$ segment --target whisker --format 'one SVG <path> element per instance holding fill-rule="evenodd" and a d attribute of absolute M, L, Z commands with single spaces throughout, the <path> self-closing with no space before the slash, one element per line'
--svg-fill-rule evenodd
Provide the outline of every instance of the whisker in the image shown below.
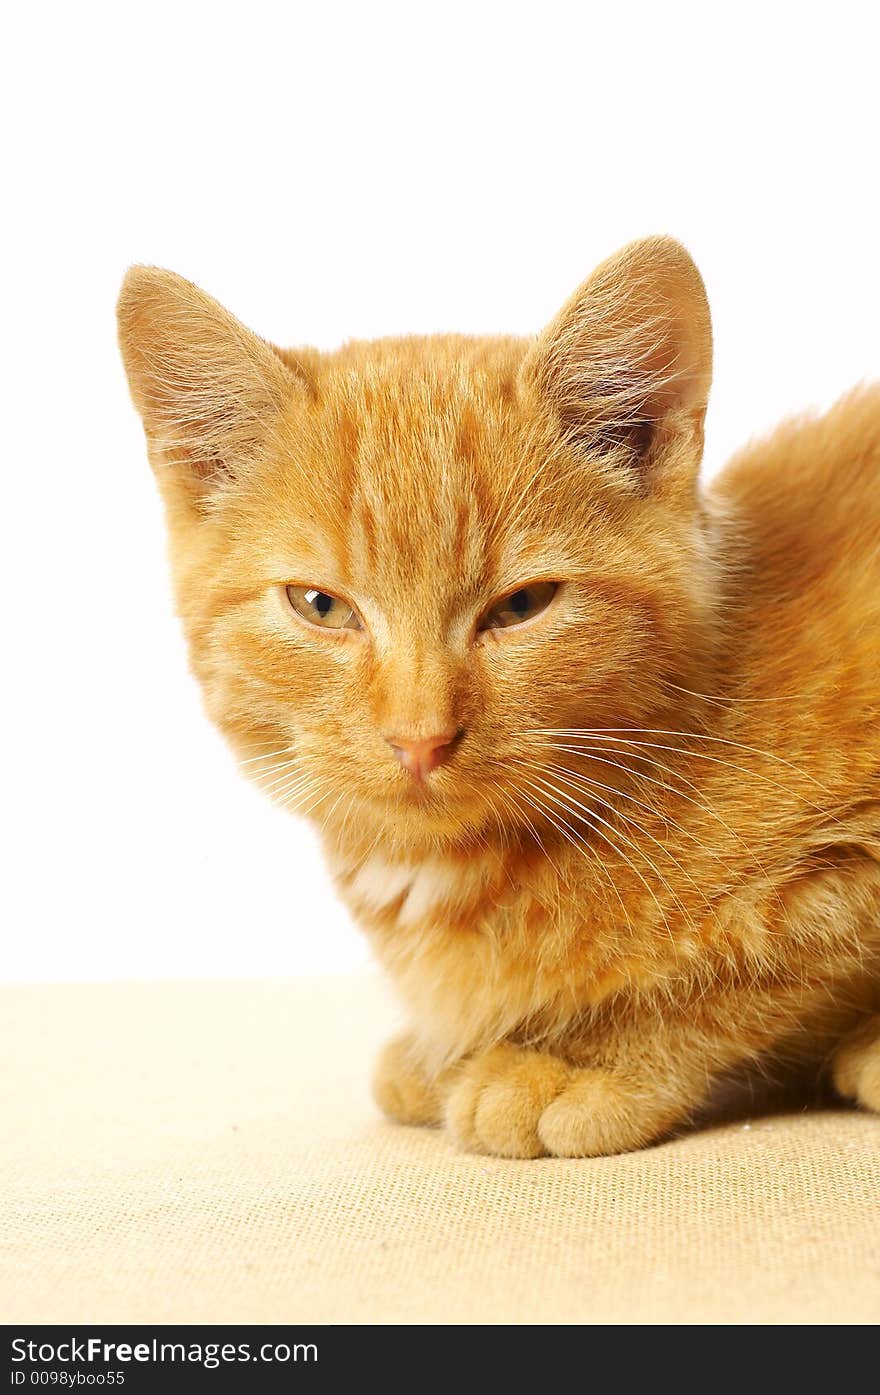
<path fill-rule="evenodd" d="M 550 823 L 560 834 L 574 845 L 578 846 L 576 839 L 557 821 L 552 814 L 523 789 L 517 785 L 517 793 L 526 803 L 531 808 Z M 527 819 L 528 824 L 532 829 L 544 854 L 548 859 L 561 880 L 567 881 L 564 872 L 559 868 L 543 845 L 539 831 L 535 829 L 531 821 Z"/>
<path fill-rule="evenodd" d="M 295 772 L 276 782 L 265 791 L 276 802 L 283 802 L 285 797 L 297 793 L 300 789 L 317 782 L 317 777 L 310 773 Z"/>
<path fill-rule="evenodd" d="M 353 809 L 356 797 L 352 791 L 349 795 L 345 810 L 340 821 L 340 831 L 339 833 L 340 841 L 344 840 L 346 833 L 348 821 Z"/>
<path fill-rule="evenodd" d="M 591 762 L 606 764 L 630 776 L 638 782 L 643 781 L 654 785 L 699 808 L 719 822 L 724 829 L 740 846 L 747 856 L 753 859 L 760 870 L 766 874 L 766 870 L 755 853 L 736 830 L 730 826 L 709 802 L 686 794 L 680 789 L 652 776 L 641 770 L 633 771 L 630 767 L 608 757 L 609 747 L 572 746 L 555 743 L 548 743 L 551 750 L 578 755 L 589 755 Z M 648 765 L 653 769 L 664 772 L 699 795 L 700 787 L 677 770 L 652 755 L 640 755 L 633 751 L 626 751 L 619 754 Z"/>
<path fill-rule="evenodd" d="M 748 777 L 757 779 L 789 797 L 800 800 L 809 808 L 817 812 L 828 813 L 821 805 L 812 802 L 804 795 L 782 784 L 759 771 L 747 768 L 720 757 L 703 752 L 662 743 L 655 743 L 639 740 L 630 740 L 624 737 L 584 732 L 584 739 L 590 737 L 597 741 L 649 750 L 661 750 L 681 755 L 728 768 Z M 577 733 L 569 733 L 570 739 L 581 739 Z"/>
<path fill-rule="evenodd" d="M 614 740 L 625 739 L 625 733 L 637 735 L 661 735 L 699 741 L 710 741 L 728 746 L 782 764 L 793 772 L 814 784 L 826 794 L 833 794 L 808 772 L 774 753 L 728 739 L 697 732 L 679 731 L 663 728 L 649 729 L 626 727 L 620 728 L 560 729 L 534 732 L 540 735 L 587 736 L 592 738 Z M 684 751 L 678 753 L 699 755 L 704 759 L 711 758 L 701 753 Z M 651 746 L 649 742 L 629 742 L 629 744 Z M 659 746 L 659 749 L 675 750 L 679 748 Z M 743 773 L 758 775 L 758 772 L 747 771 Z"/>
<path fill-rule="evenodd" d="M 696 834 L 656 808 L 614 786 L 608 785 L 569 767 L 551 763 L 547 768 L 561 775 L 582 781 L 594 788 L 604 790 L 636 805 L 678 831 L 684 836 L 699 844 L 700 840 Z M 602 800 L 609 807 L 613 807 L 610 801 Z"/>
<path fill-rule="evenodd" d="M 292 757 L 284 761 L 278 762 L 264 769 L 246 771 L 246 776 L 258 783 L 264 780 L 277 772 L 282 772 L 293 768 L 299 764 L 299 757 Z"/>
<path fill-rule="evenodd" d="M 342 789 L 328 812 L 325 816 L 325 820 L 327 823 L 331 820 L 336 809 L 344 797 L 345 797 L 346 791 Z"/>
<path fill-rule="evenodd" d="M 312 816 L 321 803 L 333 793 L 333 788 L 329 787 L 322 795 L 320 791 L 320 782 L 315 782 L 317 787 L 299 794 L 292 800 L 285 800 L 283 805 L 291 811 L 304 816 Z M 314 801 L 305 808 L 305 801 L 310 799 Z M 320 796 L 317 801 L 313 800 L 316 793 Z"/>
<path fill-rule="evenodd" d="M 238 761 L 238 765 L 246 765 L 281 755 L 291 754 L 295 749 L 291 744 L 277 750 L 254 756 Z"/>
<path fill-rule="evenodd" d="M 588 816 L 586 820 L 595 833 L 609 841 L 589 820 L 595 820 L 609 830 L 646 863 L 691 927 L 696 931 L 697 927 L 692 917 L 683 902 L 677 895 L 669 881 L 663 875 L 644 850 L 624 834 L 621 830 L 597 813 L 595 809 L 589 809 L 557 786 L 546 780 L 543 782 L 556 790 L 557 794 L 568 801 L 569 806 L 576 806 L 580 813 L 575 816 L 583 819 Z M 639 870 L 619 847 L 611 843 L 618 853 L 628 864 L 648 890 L 660 911 L 670 939 L 675 943 L 664 908 Z M 676 864 L 682 872 L 680 864 Z"/>
<path fill-rule="evenodd" d="M 723 706 L 738 705 L 774 704 L 778 703 L 804 701 L 812 697 L 810 693 L 780 695 L 775 697 L 759 698 L 745 698 L 733 696 L 715 695 L 704 694 L 674 683 L 668 680 L 663 680 L 664 686 L 702 701 Z"/>
<path fill-rule="evenodd" d="M 548 809 L 537 787 L 527 781 L 537 800 L 524 791 L 521 786 L 517 786 L 518 792 L 540 816 L 547 819 L 551 824 L 580 854 L 591 853 L 596 864 L 597 870 L 602 874 L 606 884 L 610 886 L 616 895 L 632 935 L 634 930 L 631 918 L 610 871 L 604 865 L 597 851 L 582 839 L 565 819 L 561 819 Z"/>
<path fill-rule="evenodd" d="M 655 844 L 670 860 L 697 892 L 707 909 L 712 911 L 713 907 L 699 884 L 673 854 L 670 849 L 632 816 L 617 808 L 612 803 L 597 796 L 600 804 L 612 812 Z M 557 772 L 556 778 L 578 789 L 584 787 L 589 794 L 596 787 L 619 793 L 611 787 L 594 782 L 587 777 L 580 776 L 564 767 L 554 765 L 549 768 Z M 679 825 L 670 821 L 680 832 L 692 838 L 699 844 L 700 840 Z M 632 800 L 652 815 L 657 816 L 657 811 L 637 800 Z"/>
<path fill-rule="evenodd" d="M 495 796 L 504 801 L 508 821 L 512 813 L 514 827 L 524 816 L 522 810 L 518 810 L 505 799 L 504 793 L 498 785 L 493 784 L 487 789 L 479 789 L 473 781 L 464 778 L 463 783 L 465 789 L 474 796 L 486 798 L 490 809 L 493 823 L 497 830 L 504 850 L 514 841 L 513 829 L 509 827 L 495 803 Z M 479 835 L 483 845 L 488 849 L 490 845 L 487 836 Z M 527 816 L 524 821 L 530 827 Z"/>
<path fill-rule="evenodd" d="M 667 846 L 640 822 L 624 809 L 619 809 L 609 801 L 597 795 L 598 802 L 636 830 L 657 847 L 682 874 L 696 892 L 707 911 L 714 915 L 715 906 L 697 880 Z M 611 785 L 602 785 L 565 767 L 552 764 L 549 769 L 556 771 L 556 778 L 578 790 L 583 787 L 589 795 L 596 783 L 601 790 L 610 790 L 616 794 L 622 794 Z M 716 854 L 707 849 L 696 834 L 668 817 L 664 820 L 686 837 L 692 838 L 703 853 L 708 855 L 712 861 L 724 868 L 724 861 Z M 656 817 L 662 817 L 659 812 L 635 798 L 635 803 Z M 693 925 L 693 921 L 681 900 L 678 900 L 679 907 Z M 739 897 L 735 890 L 728 889 L 725 893 L 739 901 Z M 671 887 L 667 881 L 668 893 L 675 894 Z"/>
<path fill-rule="evenodd" d="M 610 829 L 648 863 L 661 885 L 665 886 L 674 900 L 676 900 L 671 888 L 647 856 L 634 844 L 594 811 L 588 811 L 548 781 L 539 775 L 538 779 L 551 799 L 555 798 L 551 791 L 555 791 L 556 797 L 553 801 L 575 813 L 571 805 L 576 805 L 583 811 L 575 816 L 607 843 L 627 864 L 643 884 L 658 908 L 671 943 L 675 946 L 675 940 L 664 909 L 656 894 L 640 871 L 616 843 L 615 843 L 592 822 L 593 818 Z M 688 912 L 679 904 L 686 917 Z"/>
<path fill-rule="evenodd" d="M 560 815 L 555 815 L 546 806 L 546 793 L 530 781 L 526 781 L 537 797 L 537 803 L 521 790 L 523 795 L 572 845 L 580 855 L 592 854 L 597 871 L 601 872 L 606 883 L 614 891 L 628 926 L 631 936 L 635 935 L 632 919 L 611 872 L 603 862 L 597 850 L 580 836 L 568 821 Z M 568 810 L 568 805 L 554 798 L 554 804 Z M 579 820 L 588 827 L 593 828 L 586 819 Z M 615 844 L 609 844 L 616 850 Z"/>
<path fill-rule="evenodd" d="M 277 789 L 282 786 L 286 786 L 287 782 L 291 781 L 295 783 L 297 779 L 305 778 L 304 773 L 299 770 L 293 762 L 289 767 L 279 774 L 268 784 L 262 784 L 259 779 L 256 782 L 259 788 L 267 795 L 271 795 L 272 791 Z"/>

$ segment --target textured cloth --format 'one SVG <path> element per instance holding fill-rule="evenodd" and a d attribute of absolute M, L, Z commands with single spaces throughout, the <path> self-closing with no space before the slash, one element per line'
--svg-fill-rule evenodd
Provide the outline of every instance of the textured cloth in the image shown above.
<path fill-rule="evenodd" d="M 395 1013 L 372 975 L 292 981 L 3 988 L 2 992 L 3 1138 L 0 1166 L 1 1314 L 5 1322 L 270 1322 L 709 1323 L 870 1322 L 880 1320 L 880 1119 L 844 1109 L 735 1120 L 638 1153 L 600 1160 L 514 1162 L 457 1154 L 440 1132 L 399 1128 L 379 1120 L 367 1092 L 372 1053 L 395 1024 Z"/>

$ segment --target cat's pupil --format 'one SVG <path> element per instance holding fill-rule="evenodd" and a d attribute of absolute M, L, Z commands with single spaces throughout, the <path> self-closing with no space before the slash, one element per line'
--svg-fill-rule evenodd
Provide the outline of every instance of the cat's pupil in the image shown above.
<path fill-rule="evenodd" d="M 314 592 L 308 598 L 321 618 L 326 617 L 332 608 L 335 599 L 330 595 L 326 593 Z"/>
<path fill-rule="evenodd" d="M 509 603 L 514 612 L 521 617 L 525 615 L 529 608 L 529 593 L 527 589 L 521 589 L 511 595 Z"/>

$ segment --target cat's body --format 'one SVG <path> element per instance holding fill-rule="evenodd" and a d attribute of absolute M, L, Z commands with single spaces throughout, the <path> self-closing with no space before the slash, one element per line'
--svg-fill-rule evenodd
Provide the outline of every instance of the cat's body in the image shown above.
<path fill-rule="evenodd" d="M 388 1113 L 410 1122 L 446 1122 L 463 1145 L 509 1155 L 602 1153 L 641 1145 L 695 1111 L 717 1079 L 750 1062 L 831 1067 L 839 1089 L 880 1110 L 880 391 L 868 389 L 742 453 L 701 498 L 694 489 L 709 376 L 709 320 L 696 271 L 676 244 L 653 239 L 603 266 L 537 342 L 447 337 L 349 346 L 335 355 L 270 351 L 193 288 L 166 273 L 133 272 L 121 301 L 122 347 L 168 505 L 177 593 L 209 711 L 271 794 L 305 803 L 321 824 L 332 875 L 408 1005 L 413 1028 L 380 1062 L 376 1095 Z M 295 607 L 331 602 L 342 627 L 322 634 L 323 615 L 290 623 L 277 594 L 291 583 Z"/>

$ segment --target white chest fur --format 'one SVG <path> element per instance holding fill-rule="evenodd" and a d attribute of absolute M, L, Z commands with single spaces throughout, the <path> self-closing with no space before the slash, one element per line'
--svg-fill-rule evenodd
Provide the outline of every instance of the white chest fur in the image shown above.
<path fill-rule="evenodd" d="M 444 909 L 458 904 L 471 893 L 474 882 L 472 871 L 441 858 L 429 858 L 414 864 L 393 862 L 378 854 L 373 854 L 360 866 L 347 886 L 346 893 L 356 911 L 367 912 L 381 912 L 398 903 L 396 914 L 397 923 L 402 926 L 415 925 L 426 919 L 441 915 Z"/>

